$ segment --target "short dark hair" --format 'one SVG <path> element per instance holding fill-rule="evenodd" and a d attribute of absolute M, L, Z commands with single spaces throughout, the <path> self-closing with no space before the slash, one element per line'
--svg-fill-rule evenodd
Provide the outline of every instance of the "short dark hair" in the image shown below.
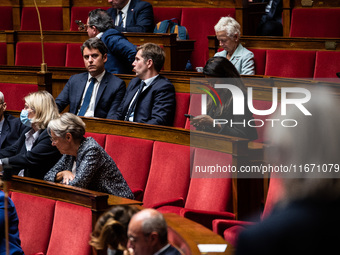
<path fill-rule="evenodd" d="M 85 48 L 92 49 L 98 49 L 100 53 L 104 56 L 106 53 L 107 55 L 108 50 L 104 43 L 98 38 L 94 37 L 95 38 L 91 38 L 84 42 L 82 46 L 81 47 L 81 51 L 83 56 L 83 52 Z"/>
<path fill-rule="evenodd" d="M 94 26 L 101 32 L 103 32 L 111 28 L 113 28 L 115 27 L 113 21 L 111 17 L 105 10 L 101 9 L 96 9 L 91 11 L 90 11 L 88 15 L 89 19 L 89 26 Z"/>
<path fill-rule="evenodd" d="M 226 58 L 224 57 L 212 57 L 207 61 L 205 66 L 203 69 L 203 74 L 207 76 L 214 77 L 236 78 L 241 78 L 241 77 L 234 65 Z"/>
<path fill-rule="evenodd" d="M 140 50 L 142 50 L 142 54 L 141 55 L 145 61 L 149 59 L 150 59 L 153 61 L 154 67 L 158 73 L 159 72 L 160 72 L 164 64 L 165 60 L 165 53 L 163 49 L 158 45 L 153 43 L 146 43 L 138 47 L 137 48 L 137 52 Z"/>

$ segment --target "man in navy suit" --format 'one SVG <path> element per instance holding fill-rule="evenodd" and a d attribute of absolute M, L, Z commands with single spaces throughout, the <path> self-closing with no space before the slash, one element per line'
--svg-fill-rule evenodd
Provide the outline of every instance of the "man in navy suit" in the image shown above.
<path fill-rule="evenodd" d="M 175 95 L 175 91 L 174 87 L 168 79 L 158 74 L 164 64 L 165 56 L 164 50 L 158 45 L 151 43 L 147 43 L 138 47 L 136 56 L 133 64 L 137 77 L 131 80 L 124 97 L 114 117 L 114 119 L 158 125 L 164 125 L 171 126 L 173 123 L 176 106 Z"/>
<path fill-rule="evenodd" d="M 0 149 L 2 149 L 7 147 L 15 143 L 18 139 L 23 131 L 26 127 L 21 122 L 19 118 L 15 118 L 15 117 L 5 112 L 7 105 L 5 101 L 4 100 L 4 96 L 2 92 L 0 92 Z"/>
<path fill-rule="evenodd" d="M 71 76 L 61 93 L 56 97 L 56 102 L 60 112 L 61 112 L 69 105 L 70 107 L 69 112 L 80 116 L 104 118 L 112 118 L 118 107 L 124 95 L 126 88 L 124 81 L 110 73 L 106 71 L 104 65 L 107 60 L 107 49 L 102 41 L 97 38 L 90 38 L 89 40 L 85 41 L 81 48 L 84 61 L 87 72 Z"/>
<path fill-rule="evenodd" d="M 152 33 L 154 29 L 154 18 L 153 9 L 151 4 L 147 2 L 139 0 L 108 0 L 108 2 L 112 4 L 112 8 L 107 10 L 108 13 L 112 18 L 115 24 L 117 30 L 121 32 L 144 32 Z"/>
<path fill-rule="evenodd" d="M 128 242 L 127 246 L 131 255 L 152 255 L 156 254 L 161 255 L 180 255 L 179 251 L 168 243 L 167 226 L 165 219 L 161 213 L 154 209 L 145 209 L 133 215 L 129 223 L 128 228 Z"/>

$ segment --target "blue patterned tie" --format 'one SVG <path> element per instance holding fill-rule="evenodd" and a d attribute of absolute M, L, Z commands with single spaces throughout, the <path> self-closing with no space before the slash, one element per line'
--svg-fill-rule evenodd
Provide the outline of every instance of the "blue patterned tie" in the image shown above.
<path fill-rule="evenodd" d="M 137 94 L 134 100 L 131 104 L 129 108 L 125 117 L 125 121 L 128 121 L 132 112 L 134 112 L 135 108 L 140 96 L 144 86 L 146 85 L 144 81 L 141 81 Z"/>
<path fill-rule="evenodd" d="M 119 11 L 118 16 L 119 14 L 119 18 L 118 25 L 119 27 L 122 26 L 123 22 L 123 12 L 121 11 Z"/>
<path fill-rule="evenodd" d="M 88 87 L 84 98 L 83 103 L 80 110 L 78 114 L 78 116 L 84 116 L 88 108 L 90 103 L 93 90 L 95 82 L 96 82 L 96 78 L 92 77 L 91 80 L 91 81 Z"/>

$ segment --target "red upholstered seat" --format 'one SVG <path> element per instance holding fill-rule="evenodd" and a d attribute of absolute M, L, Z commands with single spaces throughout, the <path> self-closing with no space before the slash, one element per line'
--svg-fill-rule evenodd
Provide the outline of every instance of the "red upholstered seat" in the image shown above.
<path fill-rule="evenodd" d="M 24 108 L 25 101 L 24 103 L 24 97 L 28 95 L 29 93 L 38 91 L 38 86 L 33 84 L 25 84 L 5 83 L 0 83 L 0 91 L 3 92 L 7 106 L 7 110 L 11 110 L 20 111 Z"/>
<path fill-rule="evenodd" d="M 183 207 L 187 194 L 190 176 L 190 147 L 188 146 L 155 141 L 153 149 L 152 158 L 149 176 L 145 190 L 143 201 L 143 205 L 146 207 L 153 207 L 155 208 L 166 205 L 174 205 Z"/>
<path fill-rule="evenodd" d="M 91 10 L 98 9 L 98 8 L 107 10 L 107 9 L 111 7 L 86 7 L 80 7 L 76 6 L 71 8 L 71 19 L 70 30 L 73 31 L 78 31 L 78 26 L 75 22 L 75 20 L 81 20 L 85 25 L 87 22 L 88 15 Z"/>
<path fill-rule="evenodd" d="M 85 135 L 85 137 L 91 137 L 95 139 L 99 145 L 103 147 L 104 148 L 105 148 L 106 136 L 106 134 L 94 133 L 90 132 L 86 132 Z"/>
<path fill-rule="evenodd" d="M 331 79 L 331 80 L 336 82 L 340 82 L 340 80 L 335 73 L 340 72 L 340 52 L 338 51 L 317 51 L 316 54 L 315 68 L 314 75 L 314 79 L 322 79 L 326 78 Z"/>
<path fill-rule="evenodd" d="M 313 78 L 314 74 L 314 70 L 316 51 L 294 50 L 267 50 L 266 64 L 265 75 L 270 76 L 274 76 L 292 78 Z"/>
<path fill-rule="evenodd" d="M 0 30 L 13 30 L 13 20 L 12 7 L 10 6 L 0 6 Z"/>
<path fill-rule="evenodd" d="M 17 212 L 19 220 L 19 230 L 21 242 L 22 247 L 25 254 L 31 254 L 35 253 L 42 252 L 46 254 L 48 248 L 50 236 L 52 228 L 54 214 L 55 204 L 54 200 L 44 198 L 25 194 L 16 192 L 12 192 L 11 198 L 15 205 Z"/>
<path fill-rule="evenodd" d="M 248 49 L 254 53 L 255 70 L 255 74 L 258 75 L 264 75 L 265 71 L 266 61 L 266 50 L 264 49 Z"/>
<path fill-rule="evenodd" d="M 62 7 L 39 7 L 39 11 L 41 20 L 42 28 L 44 30 L 63 30 L 63 12 Z M 35 7 L 23 7 L 22 9 L 21 24 L 21 30 L 40 30 L 39 22 L 38 19 L 38 15 Z"/>
<path fill-rule="evenodd" d="M 68 67 L 80 67 L 84 68 L 85 67 L 84 62 L 81 51 L 81 48 L 82 44 L 80 43 L 74 43 L 70 44 L 67 44 L 66 49 L 66 62 L 65 66 Z"/>
<path fill-rule="evenodd" d="M 148 177 L 151 161 L 152 152 L 153 146 L 153 140 L 148 140 L 121 136 L 111 135 L 107 135 L 105 149 L 109 155 L 113 158 L 118 168 L 121 172 L 127 183 L 134 194 L 136 199 L 141 201 L 142 200 Z"/>
<path fill-rule="evenodd" d="M 16 46 L 16 55 L 15 64 L 25 66 L 40 66 L 42 59 L 41 42 L 18 42 Z M 47 66 L 56 66 L 61 67 L 65 66 L 66 50 L 66 43 L 44 43 L 45 61 L 47 64 Z"/>
<path fill-rule="evenodd" d="M 292 37 L 307 37 L 340 38 L 340 8 L 294 8 L 292 12 L 290 35 Z"/>
<path fill-rule="evenodd" d="M 4 43 L 0 43 L 0 65 L 7 65 L 7 45 L 4 41 Z"/>
<path fill-rule="evenodd" d="M 175 22 L 177 22 L 180 24 L 181 24 L 181 20 L 182 8 L 170 7 L 153 7 L 154 16 L 154 20 L 155 24 L 156 24 L 161 21 L 175 18 L 176 19 Z"/>
<path fill-rule="evenodd" d="M 58 255 L 62 254 L 75 255 L 91 255 L 91 250 L 90 246 L 88 243 L 90 239 L 90 235 L 92 230 L 92 216 L 91 209 L 76 205 L 59 201 L 57 201 L 55 208 L 55 213 L 53 221 L 53 226 L 47 253 L 47 255 Z"/>
<path fill-rule="evenodd" d="M 189 114 L 194 116 L 201 115 L 201 94 L 191 94 L 190 98 L 189 109 Z M 190 122 L 189 118 L 187 118 L 185 126 L 185 129 L 195 130 L 195 126 L 194 128 L 191 124 L 190 126 Z"/>
<path fill-rule="evenodd" d="M 186 121 L 186 117 L 183 115 L 188 113 L 189 109 L 190 93 L 180 93 L 176 92 L 176 109 L 174 121 L 173 126 L 175 127 L 184 128 L 185 126 Z"/>
<path fill-rule="evenodd" d="M 235 18 L 235 8 L 182 8 L 182 13 L 181 24 L 187 28 L 190 40 L 196 40 L 194 50 L 192 53 L 191 60 L 193 67 L 200 67 L 204 66 L 209 57 L 208 56 L 208 40 L 207 36 L 215 34 L 214 26 L 215 26 L 221 17 L 230 16 Z"/>

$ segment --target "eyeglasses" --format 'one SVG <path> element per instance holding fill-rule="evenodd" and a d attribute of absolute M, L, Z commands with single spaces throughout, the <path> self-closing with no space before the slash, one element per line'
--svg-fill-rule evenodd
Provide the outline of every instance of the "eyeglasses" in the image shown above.
<path fill-rule="evenodd" d="M 52 142 L 56 142 L 57 141 L 59 137 L 54 137 L 50 136 L 51 143 Z"/>

